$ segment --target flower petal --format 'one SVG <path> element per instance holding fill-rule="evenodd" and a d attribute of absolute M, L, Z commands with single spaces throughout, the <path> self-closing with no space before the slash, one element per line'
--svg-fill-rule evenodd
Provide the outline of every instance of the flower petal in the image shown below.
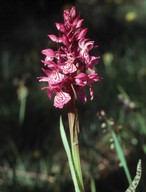
<path fill-rule="evenodd" d="M 54 106 L 58 108 L 63 108 L 65 103 L 66 104 L 71 100 L 71 96 L 67 93 L 62 91 L 61 92 L 57 92 L 55 97 L 54 100 Z"/>
<path fill-rule="evenodd" d="M 57 35 L 51 34 L 47 36 L 53 41 L 57 43 L 61 43 L 62 41 L 62 39 L 61 38 L 56 36 Z"/>
<path fill-rule="evenodd" d="M 63 80 L 65 76 L 62 74 L 54 70 L 53 70 L 50 75 L 49 78 L 49 83 L 52 84 L 57 84 L 63 81 Z"/>
<path fill-rule="evenodd" d="M 55 23 L 57 28 L 60 32 L 65 32 L 66 30 L 64 24 L 59 23 Z"/>
<path fill-rule="evenodd" d="M 72 19 L 76 16 L 76 11 L 75 7 L 72 7 L 70 11 L 70 15 Z"/>
<path fill-rule="evenodd" d="M 69 74 L 70 72 L 70 74 L 75 72 L 76 70 L 77 72 L 77 69 L 75 65 L 69 62 L 68 62 L 64 65 L 60 66 L 61 69 L 64 74 Z"/>
<path fill-rule="evenodd" d="M 69 45 L 69 40 L 66 35 L 63 34 L 62 37 L 62 42 L 67 48 Z"/>
<path fill-rule="evenodd" d="M 81 27 L 84 20 L 85 19 L 81 19 L 80 21 L 79 19 L 76 25 L 76 28 L 80 28 Z"/>
<path fill-rule="evenodd" d="M 87 28 L 83 29 L 79 32 L 79 33 L 77 37 L 77 40 L 81 39 L 81 38 L 85 37 L 86 34 L 88 30 Z"/>
<path fill-rule="evenodd" d="M 89 72 L 90 70 L 90 74 L 88 76 L 88 84 L 90 84 L 97 81 L 100 81 L 101 79 L 95 71 L 90 69 Z"/>
<path fill-rule="evenodd" d="M 64 24 L 65 23 L 68 21 L 69 17 L 69 10 L 64 10 L 63 16 L 64 20 Z"/>
<path fill-rule="evenodd" d="M 99 63 L 99 61 L 100 57 L 91 56 L 90 59 L 89 64 L 88 62 L 88 67 L 92 67 L 97 64 Z"/>
<path fill-rule="evenodd" d="M 55 51 L 49 48 L 47 49 L 42 50 L 42 54 L 46 55 L 47 57 L 54 58 L 55 56 Z"/>
<path fill-rule="evenodd" d="M 84 73 L 79 73 L 75 78 L 76 85 L 83 86 L 87 85 L 87 75 Z"/>

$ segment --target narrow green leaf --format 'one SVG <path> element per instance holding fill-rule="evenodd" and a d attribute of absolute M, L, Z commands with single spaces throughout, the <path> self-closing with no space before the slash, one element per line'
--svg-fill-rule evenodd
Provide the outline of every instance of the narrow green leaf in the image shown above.
<path fill-rule="evenodd" d="M 133 180 L 129 187 L 128 188 L 125 192 L 135 192 L 136 189 L 139 183 L 141 177 L 142 171 L 141 160 L 139 160 L 137 166 L 136 175 Z"/>
<path fill-rule="evenodd" d="M 95 181 L 93 177 L 91 175 L 91 192 L 96 192 L 96 190 Z"/>
<path fill-rule="evenodd" d="M 124 169 L 127 179 L 129 183 L 129 185 L 132 181 L 129 170 L 127 164 L 123 151 L 121 146 L 119 140 L 114 131 L 112 131 L 112 135 L 115 145 L 116 150 L 120 161 Z"/>
<path fill-rule="evenodd" d="M 60 132 L 62 140 L 67 156 L 68 160 L 71 173 L 73 181 L 75 187 L 75 191 L 77 192 L 81 192 L 79 188 L 77 177 L 76 175 L 74 166 L 72 157 L 71 152 L 67 139 L 66 135 L 62 121 L 62 117 L 60 117 Z"/>

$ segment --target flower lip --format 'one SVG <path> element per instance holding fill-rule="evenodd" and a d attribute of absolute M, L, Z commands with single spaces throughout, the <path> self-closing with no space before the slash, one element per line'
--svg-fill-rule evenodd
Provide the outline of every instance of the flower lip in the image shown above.
<path fill-rule="evenodd" d="M 78 74 L 75 78 L 76 85 L 83 87 L 82 86 L 84 87 L 86 84 L 87 86 L 87 83 L 88 79 L 86 74 L 85 73 L 82 73 Z"/>
<path fill-rule="evenodd" d="M 67 93 L 62 91 L 58 92 L 57 92 L 55 97 L 54 100 L 54 106 L 58 108 L 62 108 L 65 106 L 63 105 L 67 103 L 71 100 L 71 96 Z"/>

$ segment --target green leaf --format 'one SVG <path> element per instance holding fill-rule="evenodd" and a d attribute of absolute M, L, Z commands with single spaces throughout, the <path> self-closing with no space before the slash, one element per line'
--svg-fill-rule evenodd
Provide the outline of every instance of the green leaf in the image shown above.
<path fill-rule="evenodd" d="M 127 179 L 129 183 L 129 185 L 132 181 L 129 170 L 127 164 L 123 151 L 118 138 L 114 131 L 112 131 L 112 135 L 114 142 L 117 153 L 120 161 L 124 169 Z"/>
<path fill-rule="evenodd" d="M 139 160 L 137 166 L 136 175 L 133 180 L 129 187 L 128 188 L 125 192 L 135 192 L 136 189 L 139 183 L 141 177 L 142 171 L 141 160 Z"/>
<path fill-rule="evenodd" d="M 73 181 L 75 187 L 75 191 L 77 192 L 81 192 L 81 189 L 80 191 L 79 186 L 77 178 L 75 171 L 75 170 L 72 157 L 71 152 L 67 139 L 66 135 L 62 121 L 62 117 L 60 117 L 60 132 L 62 141 L 67 155 L 68 160 L 71 173 Z"/>
<path fill-rule="evenodd" d="M 91 192 L 96 192 L 96 190 L 95 181 L 93 177 L 91 175 Z"/>

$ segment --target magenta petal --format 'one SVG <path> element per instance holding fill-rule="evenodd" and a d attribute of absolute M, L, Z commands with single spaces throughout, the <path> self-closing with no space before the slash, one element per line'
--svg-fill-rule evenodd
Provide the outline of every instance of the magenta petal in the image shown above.
<path fill-rule="evenodd" d="M 82 23 L 83 23 L 84 19 L 82 19 L 78 21 L 76 25 L 76 29 L 77 28 L 81 27 Z"/>
<path fill-rule="evenodd" d="M 78 44 L 81 49 L 84 45 L 86 41 L 86 39 L 85 38 L 81 38 L 78 43 Z"/>
<path fill-rule="evenodd" d="M 48 82 L 49 80 L 49 78 L 47 77 L 39 77 L 39 82 Z"/>
<path fill-rule="evenodd" d="M 87 49 L 89 51 L 93 48 L 94 44 L 94 41 L 88 41 L 88 43 L 87 41 L 85 45 Z"/>
<path fill-rule="evenodd" d="M 77 69 L 75 65 L 71 63 L 67 62 L 69 63 L 65 63 L 67 64 L 65 65 L 60 66 L 61 69 L 64 74 L 70 74 L 75 72 L 76 70 L 77 72 Z"/>
<path fill-rule="evenodd" d="M 50 85 L 51 84 L 58 84 L 62 82 L 64 78 L 64 75 L 54 70 L 54 71 L 51 72 L 49 78 Z"/>
<path fill-rule="evenodd" d="M 90 62 L 89 62 L 88 66 L 92 67 L 97 64 L 99 63 L 99 59 L 100 57 L 91 56 L 90 58 Z"/>
<path fill-rule="evenodd" d="M 67 20 L 68 22 L 69 14 L 69 10 L 64 10 L 63 16 L 64 20 L 65 24 Z"/>
<path fill-rule="evenodd" d="M 42 54 L 43 54 L 50 57 L 54 57 L 55 55 L 55 51 L 51 49 L 47 48 L 49 49 L 42 50 Z"/>
<path fill-rule="evenodd" d="M 56 90 L 52 91 L 54 90 L 49 90 L 47 94 L 48 98 L 51 99 L 53 95 L 53 94 L 55 91 Z"/>
<path fill-rule="evenodd" d="M 81 79 L 86 77 L 87 75 L 84 73 L 80 73 L 74 78 L 80 78 Z"/>
<path fill-rule="evenodd" d="M 87 75 L 83 73 L 79 73 L 75 78 L 76 85 L 83 86 L 87 85 Z"/>
<path fill-rule="evenodd" d="M 51 74 L 51 70 L 49 70 L 42 68 L 42 70 L 45 74 L 45 75 L 49 76 Z"/>
<path fill-rule="evenodd" d="M 64 24 L 58 23 L 56 23 L 56 25 L 57 29 L 61 32 L 65 32 L 66 30 Z"/>
<path fill-rule="evenodd" d="M 67 36 L 63 34 L 62 37 L 62 43 L 68 47 L 69 43 Z"/>
<path fill-rule="evenodd" d="M 78 40 L 84 37 L 85 37 L 86 34 L 88 30 L 87 28 L 83 29 L 82 29 L 79 34 L 78 33 L 77 40 Z"/>
<path fill-rule="evenodd" d="M 57 92 L 55 97 L 54 100 L 54 106 L 58 108 L 63 108 L 65 103 L 66 104 L 71 100 L 71 96 L 67 93 L 62 91 L 61 92 Z"/>
<path fill-rule="evenodd" d="M 55 36 L 57 35 L 51 34 L 49 35 L 48 35 L 51 40 L 57 43 L 61 43 L 62 42 L 60 37 Z"/>
<path fill-rule="evenodd" d="M 89 74 L 88 77 L 88 83 L 90 84 L 97 81 L 100 81 L 102 79 L 98 76 L 99 75 L 95 73 L 93 74 Z"/>
<path fill-rule="evenodd" d="M 42 59 L 41 61 L 43 62 L 45 66 L 49 67 L 50 69 L 55 68 L 56 68 L 56 64 L 52 61 L 48 60 L 48 57 L 46 57 L 44 61 Z"/>
<path fill-rule="evenodd" d="M 70 11 L 70 15 L 72 19 L 75 17 L 76 13 L 75 7 L 72 7 Z"/>

